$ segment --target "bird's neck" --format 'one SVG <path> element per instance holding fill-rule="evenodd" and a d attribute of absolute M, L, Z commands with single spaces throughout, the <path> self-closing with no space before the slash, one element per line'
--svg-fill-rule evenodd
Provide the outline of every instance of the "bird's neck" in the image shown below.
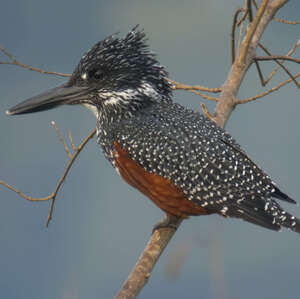
<path fill-rule="evenodd" d="M 101 101 L 101 106 L 92 109 L 97 118 L 97 141 L 101 146 L 108 160 L 114 165 L 114 159 L 112 154 L 113 150 L 113 142 L 115 139 L 115 135 L 120 127 L 122 127 L 127 121 L 131 121 L 135 118 L 138 118 L 159 106 L 163 103 L 168 104 L 172 102 L 170 95 L 170 93 L 166 93 L 158 92 L 154 90 L 146 89 L 147 93 L 145 90 L 136 89 L 134 90 L 124 90 L 121 92 L 116 92 L 104 95 L 105 96 L 110 96 Z"/>

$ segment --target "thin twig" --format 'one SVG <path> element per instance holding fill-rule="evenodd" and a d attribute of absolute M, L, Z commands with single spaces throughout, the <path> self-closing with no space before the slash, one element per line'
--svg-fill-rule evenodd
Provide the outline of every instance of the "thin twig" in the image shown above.
<path fill-rule="evenodd" d="M 244 13 L 241 18 L 237 23 L 237 25 L 238 27 L 242 25 L 242 24 L 246 19 L 248 14 L 248 10 L 246 6 L 245 10 L 243 7 L 242 10 Z"/>
<path fill-rule="evenodd" d="M 258 61 L 254 61 L 259 77 L 261 82 L 262 86 L 265 86 L 265 82 L 260 66 Z"/>
<path fill-rule="evenodd" d="M 256 56 L 254 59 L 254 60 L 259 61 L 277 60 L 285 60 L 294 62 L 300 64 L 300 59 L 298 59 L 294 57 L 286 56 L 277 55 L 274 55 L 270 56 Z"/>
<path fill-rule="evenodd" d="M 189 90 L 189 92 L 193 93 L 200 96 L 205 99 L 211 101 L 213 101 L 218 102 L 219 100 L 218 98 L 209 96 L 205 94 L 199 92 L 195 90 Z"/>
<path fill-rule="evenodd" d="M 284 61 L 278 61 L 277 59 L 276 63 L 277 61 L 278 66 L 276 66 L 272 72 L 268 75 L 266 79 L 265 80 L 262 76 L 262 85 L 265 86 L 283 65 Z M 288 52 L 285 56 L 291 56 L 295 51 L 300 44 L 300 40 L 298 40 Z M 271 55 L 272 55 L 270 51 L 264 46 L 260 43 L 258 45 L 266 54 Z M 296 80 L 295 84 L 297 85 L 298 88 L 298 82 Z M 288 71 L 289 76 L 292 78 L 294 77 L 289 75 L 291 74 Z"/>
<path fill-rule="evenodd" d="M 291 73 L 284 65 L 283 63 L 284 59 L 279 60 L 275 58 L 274 58 L 275 56 L 271 54 L 272 53 L 261 44 L 258 45 L 270 56 L 266 56 L 269 57 L 273 57 L 274 59 L 274 60 L 278 65 L 280 67 L 284 70 L 293 81 L 297 87 L 298 88 L 300 89 L 300 85 Z M 276 69 L 275 69 L 269 74 L 273 73 L 274 75 Z M 287 57 L 292 58 L 294 57 L 289 57 L 289 55 L 283 57 Z M 256 63 L 257 59 L 255 58 L 254 58 Z M 290 50 L 288 54 L 291 52 Z M 294 44 L 297 45 L 297 44 L 298 43 Z M 272 60 L 271 58 L 270 60 Z M 286 60 L 288 60 L 287 58 Z M 293 48 L 292 49 L 293 51 Z M 299 61 L 300 63 L 300 60 Z"/>
<path fill-rule="evenodd" d="M 210 88 L 197 85 L 186 85 L 179 82 L 174 81 L 174 80 L 169 79 L 167 80 L 173 84 L 173 89 L 176 90 L 185 90 L 200 96 L 205 99 L 208 100 L 218 102 L 218 98 L 210 96 L 209 96 L 198 91 L 199 90 L 213 93 L 217 93 L 221 92 L 221 88 Z"/>
<path fill-rule="evenodd" d="M 247 0 L 247 9 L 249 12 L 249 22 L 251 23 L 253 20 L 252 3 L 254 2 L 251 0 Z M 258 61 L 255 61 L 255 65 L 260 79 L 262 85 L 264 86 L 263 84 L 264 82 L 263 75 Z M 255 1 L 254 4 L 255 5 L 256 5 Z"/>
<path fill-rule="evenodd" d="M 200 105 L 205 116 L 213 121 L 215 121 L 215 118 L 214 117 L 209 111 L 204 103 L 200 103 Z"/>
<path fill-rule="evenodd" d="M 63 145 L 66 152 L 69 158 L 72 159 L 73 157 L 72 153 L 70 152 L 69 148 L 62 135 L 59 129 L 54 121 L 52 121 L 51 124 L 55 129 L 59 139 Z"/>
<path fill-rule="evenodd" d="M 288 24 L 295 25 L 300 24 L 300 21 L 294 21 L 286 20 L 279 18 L 274 18 L 274 21 L 279 22 L 284 24 Z"/>
<path fill-rule="evenodd" d="M 262 98 L 271 93 L 278 90 L 279 89 L 292 81 L 292 79 L 287 79 L 289 80 L 282 81 L 281 83 L 274 87 L 262 93 L 252 97 L 245 99 L 237 99 L 236 102 L 238 104 L 244 104 L 253 101 L 257 99 Z M 298 73 L 292 77 L 296 78 L 300 76 L 300 73 Z"/>
<path fill-rule="evenodd" d="M 231 33 L 231 49 L 232 59 L 232 63 L 234 62 L 235 58 L 235 35 L 236 27 L 238 23 L 237 20 L 240 13 L 244 11 L 244 9 L 242 8 L 238 8 L 235 13 L 233 19 L 233 21 Z"/>
<path fill-rule="evenodd" d="M 11 61 L 12 62 L 0 61 L 0 64 L 13 65 L 17 66 L 33 71 L 38 72 L 42 74 L 46 74 L 59 76 L 64 77 L 69 77 L 72 75 L 70 74 L 62 73 L 58 72 L 54 72 L 46 71 L 45 70 L 27 65 L 20 62 L 0 44 L 0 51 L 2 51 Z"/>
<path fill-rule="evenodd" d="M 256 9 L 257 11 L 258 7 L 256 3 L 255 0 L 252 0 L 252 3 Z"/>
<path fill-rule="evenodd" d="M 247 6 L 248 14 L 249 22 L 251 23 L 253 20 L 252 6 L 251 3 L 252 1 L 251 0 L 247 0 Z"/>
<path fill-rule="evenodd" d="M 214 93 L 218 93 L 222 91 L 222 89 L 220 88 L 210 88 L 198 85 L 186 85 L 182 83 L 175 81 L 171 79 L 167 78 L 168 81 L 172 83 L 174 87 L 172 88 L 176 89 L 180 89 L 188 91 L 193 90 L 197 90 Z"/>
<path fill-rule="evenodd" d="M 31 197 L 22 192 L 3 181 L 0 181 L 0 184 L 15 192 L 20 196 L 25 199 L 29 201 L 45 201 L 52 200 L 51 203 L 47 219 L 46 226 L 48 227 L 49 224 L 52 218 L 53 211 L 56 198 L 57 194 L 61 187 L 68 173 L 79 154 L 88 142 L 91 138 L 92 139 L 96 132 L 95 128 L 83 141 L 77 148 L 76 150 L 70 159 L 65 169 L 54 190 L 49 196 L 41 198 L 37 198 Z"/>
<path fill-rule="evenodd" d="M 29 201 L 34 201 L 32 202 L 41 201 L 47 201 L 53 198 L 53 194 L 52 192 L 49 196 L 41 198 L 37 198 L 31 197 L 22 192 L 14 187 L 8 184 L 4 181 L 0 181 L 0 184 L 6 187 L 12 191 L 16 193 L 21 197 Z"/>
<path fill-rule="evenodd" d="M 263 75 L 260 69 L 258 70 L 259 76 L 262 86 L 266 86 L 267 84 L 271 79 L 277 72 L 281 67 L 282 66 L 278 64 L 274 69 L 274 70 L 270 72 L 266 79 L 264 79 Z M 266 54 L 271 55 L 271 54 L 267 48 L 260 43 L 258 43 L 258 45 Z M 259 64 L 258 63 L 256 60 L 255 63 Z"/>
<path fill-rule="evenodd" d="M 75 152 L 77 149 L 78 149 L 73 140 L 73 138 L 70 130 L 68 130 L 68 136 L 72 147 Z"/>
<path fill-rule="evenodd" d="M 94 129 L 83 141 L 77 148 L 77 149 L 67 165 L 63 174 L 61 178 L 58 183 L 53 196 L 46 224 L 47 228 L 52 218 L 53 211 L 57 193 L 65 179 L 71 167 L 81 151 L 85 146 L 88 142 L 89 140 L 93 138 L 96 132 L 96 129 Z"/>
<path fill-rule="evenodd" d="M 237 44 L 235 54 L 236 54 L 235 56 L 239 55 L 242 43 L 242 41 L 244 34 L 245 21 L 241 22 L 240 24 L 238 23 L 239 28 L 239 32 Z M 246 21 L 246 18 L 245 19 Z"/>

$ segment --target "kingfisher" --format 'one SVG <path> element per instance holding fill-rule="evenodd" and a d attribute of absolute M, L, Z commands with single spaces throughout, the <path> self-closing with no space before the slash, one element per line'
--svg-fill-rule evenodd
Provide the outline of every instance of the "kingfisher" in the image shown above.
<path fill-rule="evenodd" d="M 185 219 L 191 216 L 217 214 L 226 217 L 235 217 L 275 231 L 284 226 L 300 234 L 300 220 L 284 210 L 276 200 L 297 203 L 282 191 L 261 168 L 254 163 L 232 136 L 210 119 L 173 101 L 172 96 L 172 86 L 167 77 L 168 73 L 149 49 L 144 31 L 137 26 L 122 38 L 117 35 L 112 35 L 97 43 L 84 55 L 66 83 L 27 100 L 15 106 L 6 112 L 9 116 L 43 111 L 65 105 L 83 105 L 92 111 L 96 117 L 97 141 L 105 156 L 124 180 L 149 198 L 162 210 L 166 213 L 166 226 L 179 219 Z"/>

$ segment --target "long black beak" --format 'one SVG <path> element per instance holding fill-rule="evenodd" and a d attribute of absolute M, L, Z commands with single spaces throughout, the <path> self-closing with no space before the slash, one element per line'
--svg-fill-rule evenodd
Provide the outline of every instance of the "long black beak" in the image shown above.
<path fill-rule="evenodd" d="M 62 105 L 69 104 L 78 104 L 87 98 L 87 94 L 89 93 L 89 89 L 87 87 L 69 86 L 68 84 L 64 84 L 49 90 L 41 94 L 28 99 L 15 106 L 5 113 L 9 115 L 14 115 L 30 113 L 42 111 L 51 109 Z"/>

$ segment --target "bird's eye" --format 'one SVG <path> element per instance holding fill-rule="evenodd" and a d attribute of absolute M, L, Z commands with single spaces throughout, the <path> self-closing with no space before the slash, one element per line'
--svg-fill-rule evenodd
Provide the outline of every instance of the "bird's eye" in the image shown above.
<path fill-rule="evenodd" d="M 95 69 L 91 70 L 88 72 L 88 76 L 89 78 L 99 80 L 103 79 L 104 76 L 104 72 L 101 70 L 100 70 Z"/>

